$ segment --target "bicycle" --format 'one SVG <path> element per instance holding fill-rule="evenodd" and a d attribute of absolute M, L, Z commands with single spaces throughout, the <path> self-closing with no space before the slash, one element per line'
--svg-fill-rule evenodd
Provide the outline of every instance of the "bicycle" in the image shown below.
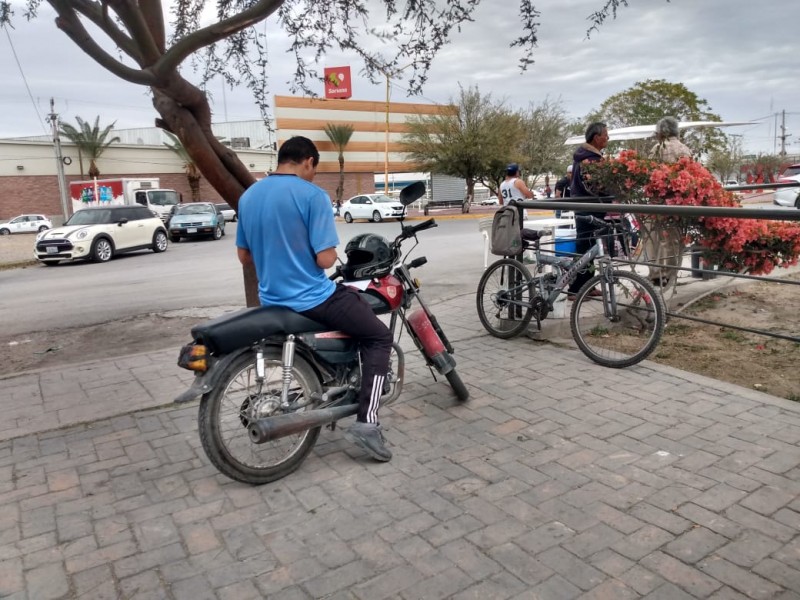
<path fill-rule="evenodd" d="M 542 322 L 553 310 L 554 304 L 582 270 L 594 262 L 598 272 L 574 295 L 570 318 L 570 327 L 574 340 L 585 356 L 605 367 L 620 368 L 636 364 L 653 352 L 662 336 L 666 321 L 666 311 L 663 298 L 648 280 L 634 272 L 616 269 L 606 248 L 607 239 L 613 244 L 617 235 L 624 241 L 629 232 L 616 223 L 610 223 L 591 216 L 576 216 L 576 220 L 590 222 L 597 227 L 596 241 L 586 253 L 575 258 L 541 253 L 540 240 L 548 231 L 523 230 L 523 250 L 531 250 L 535 255 L 535 278 L 521 261 L 507 257 L 496 261 L 487 268 L 478 285 L 476 301 L 479 318 L 485 329 L 493 336 L 508 340 L 524 332 L 534 316 L 540 331 Z"/>

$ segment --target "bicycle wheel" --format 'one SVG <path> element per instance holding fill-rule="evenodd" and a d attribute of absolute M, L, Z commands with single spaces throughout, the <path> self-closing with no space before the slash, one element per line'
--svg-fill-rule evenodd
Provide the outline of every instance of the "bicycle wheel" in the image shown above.
<path fill-rule="evenodd" d="M 522 333 L 528 325 L 533 315 L 532 306 L 534 291 L 533 281 L 530 272 L 523 264 L 513 259 L 501 259 L 490 265 L 481 278 L 478 287 L 476 298 L 478 316 L 485 329 L 493 336 L 504 339 L 510 339 Z"/>
<path fill-rule="evenodd" d="M 634 273 L 614 270 L 610 272 L 610 283 L 603 285 L 604 275 L 593 276 L 576 294 L 570 317 L 570 324 L 573 338 L 583 353 L 593 361 L 606 367 L 621 368 L 636 364 L 648 356 L 656 347 L 664 330 L 666 314 L 663 298 L 647 280 Z"/>

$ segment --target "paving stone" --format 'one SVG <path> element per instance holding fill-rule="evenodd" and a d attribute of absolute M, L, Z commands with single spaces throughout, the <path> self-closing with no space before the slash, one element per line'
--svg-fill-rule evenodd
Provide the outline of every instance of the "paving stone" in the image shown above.
<path fill-rule="evenodd" d="M 727 543 L 728 539 L 703 527 L 696 527 L 685 533 L 664 547 L 664 551 L 683 562 L 692 563 L 696 562 Z"/>
<path fill-rule="evenodd" d="M 705 574 L 700 569 L 704 569 L 702 565 L 699 570 L 661 552 L 654 552 L 643 558 L 640 564 L 647 569 L 656 573 L 669 582 L 685 590 L 696 597 L 707 597 L 722 585 L 719 581 Z"/>
<path fill-rule="evenodd" d="M 717 550 L 716 554 L 735 564 L 748 568 L 752 567 L 763 559 L 782 546 L 781 542 L 766 536 L 756 531 L 750 530 L 746 530 L 739 538 L 732 542 Z"/>
<path fill-rule="evenodd" d="M 205 458 L 196 432 L 196 405 L 129 412 L 184 388 L 192 375 L 176 375 L 174 350 L 29 375 L 14 393 L 31 428 L 36 428 L 37 410 L 48 419 L 88 418 L 88 424 L 0 441 L 0 595 L 33 600 L 31 574 L 61 567 L 42 592 L 64 598 L 223 598 L 363 600 L 375 598 L 635 598 L 711 598 L 715 600 L 766 597 L 782 600 L 796 597 L 800 567 L 800 411 L 791 403 L 650 363 L 619 371 L 594 366 L 576 351 L 491 339 L 462 318 L 473 306 L 472 295 L 451 299 L 440 312 L 445 330 L 454 332 L 464 376 L 474 393 L 471 402 L 457 406 L 446 383 L 433 384 L 421 358 L 409 352 L 403 401 L 386 411 L 387 433 L 396 450 L 393 462 L 381 465 L 367 461 L 336 432 L 325 431 L 300 470 L 273 485 L 254 487 L 227 481 Z M 123 411 L 104 418 L 93 399 L 103 395 L 125 404 Z M 0 397 L 12 397 L 7 379 L 0 379 Z M 506 369 L 484 365 L 487 354 Z"/>
<path fill-rule="evenodd" d="M 744 594 L 748 597 L 758 599 L 771 598 L 783 590 L 779 586 L 748 570 L 742 568 L 720 557 L 712 557 L 698 563 L 698 568 L 707 573 L 719 581 Z"/>
<path fill-rule="evenodd" d="M 667 531 L 651 525 L 646 525 L 631 534 L 621 539 L 610 547 L 620 554 L 632 560 L 637 561 L 673 540 L 674 536 Z"/>

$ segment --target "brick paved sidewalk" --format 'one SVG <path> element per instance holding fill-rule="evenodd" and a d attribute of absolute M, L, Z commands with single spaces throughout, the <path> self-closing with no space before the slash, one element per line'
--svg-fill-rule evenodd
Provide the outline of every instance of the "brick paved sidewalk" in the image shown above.
<path fill-rule="evenodd" d="M 0 393 L 8 420 L 8 398 L 15 398 L 16 411 L 38 398 L 48 419 L 31 412 L 30 433 L 0 443 L 0 597 L 36 600 L 54 598 L 286 599 L 571 598 L 799 598 L 800 590 L 800 406 L 785 400 L 650 363 L 619 371 L 593 365 L 581 353 L 521 338 L 505 341 L 486 336 L 477 324 L 472 293 L 437 306 L 437 315 L 455 342 L 460 374 L 473 393 L 469 403 L 459 406 L 445 382 L 434 382 L 419 359 L 410 353 L 404 398 L 381 415 L 395 456 L 389 464 L 373 463 L 335 432 L 324 430 L 313 453 L 296 473 L 274 484 L 255 488 L 229 481 L 208 465 L 196 433 L 196 406 L 163 406 L 188 380 L 174 366 L 175 350 L 83 366 L 74 370 L 0 380 Z M 88 423 L 47 431 L 49 426 L 68 422 L 69 414 Z M 57 379 L 78 385 L 59 397 Z"/>

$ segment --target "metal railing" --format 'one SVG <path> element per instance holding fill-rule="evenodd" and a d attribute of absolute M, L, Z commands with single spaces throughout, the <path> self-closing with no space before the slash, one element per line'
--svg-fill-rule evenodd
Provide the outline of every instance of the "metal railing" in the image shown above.
<path fill-rule="evenodd" d="M 716 217 L 781 221 L 800 221 L 800 210 L 792 209 L 725 207 L 711 207 L 626 204 L 614 203 L 614 197 L 574 197 L 567 201 L 527 201 L 515 203 L 519 208 L 543 210 L 569 210 L 579 212 L 675 216 L 691 219 L 701 217 Z M 690 271 L 705 276 L 717 277 L 722 276 L 730 278 L 791 285 L 800 285 L 800 281 L 795 281 L 774 277 L 752 275 L 721 270 L 704 269 L 695 267 L 679 267 L 652 262 L 632 260 L 615 257 L 615 261 L 622 264 L 656 267 L 663 270 Z M 786 333 L 762 330 L 734 324 L 708 320 L 669 310 L 666 315 L 672 317 L 793 342 L 800 343 L 800 337 Z M 754 184 L 725 188 L 732 191 L 758 189 L 776 189 L 790 187 L 797 187 L 797 184 Z"/>

